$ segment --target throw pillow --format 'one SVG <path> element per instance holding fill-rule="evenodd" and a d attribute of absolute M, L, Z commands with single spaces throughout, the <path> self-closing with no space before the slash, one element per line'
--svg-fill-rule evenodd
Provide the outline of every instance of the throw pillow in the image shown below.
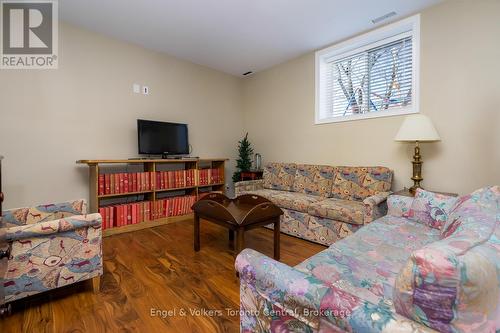
<path fill-rule="evenodd" d="M 440 230 L 447 220 L 450 211 L 457 200 L 457 198 L 445 195 L 427 191 L 421 189 L 417 189 L 416 194 L 409 211 L 408 214 L 409 219 L 423 223 L 433 228 Z"/>

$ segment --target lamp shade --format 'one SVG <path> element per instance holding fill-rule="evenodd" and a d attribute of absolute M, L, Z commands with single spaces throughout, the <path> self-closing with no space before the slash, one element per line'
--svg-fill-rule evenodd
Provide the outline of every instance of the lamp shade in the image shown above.
<path fill-rule="evenodd" d="M 436 141 L 440 141 L 440 137 L 431 121 L 429 117 L 421 114 L 415 114 L 406 117 L 403 122 L 395 138 L 395 141 L 404 141 L 413 142 L 418 141 L 423 142 Z"/>

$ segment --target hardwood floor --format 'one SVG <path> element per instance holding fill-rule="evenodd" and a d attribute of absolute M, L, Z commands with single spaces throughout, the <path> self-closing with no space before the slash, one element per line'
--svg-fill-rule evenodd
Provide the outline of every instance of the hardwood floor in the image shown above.
<path fill-rule="evenodd" d="M 173 332 L 239 332 L 239 281 L 235 275 L 233 251 L 228 247 L 228 234 L 226 229 L 205 221 L 201 221 L 201 252 L 195 253 L 193 249 L 193 224 L 190 219 L 171 224 L 105 238 L 103 246 L 104 258 L 104 274 L 101 280 L 101 291 L 94 294 L 90 281 L 63 288 L 14 303 L 13 314 L 0 320 L 0 332 Z M 295 265 L 326 247 L 281 234 L 281 261 L 290 265 Z M 273 234 L 271 230 L 261 228 L 247 232 L 245 236 L 246 246 L 273 257 Z M 196 313 L 191 315 L 190 310 L 214 310 L 219 313 L 211 315 Z"/>

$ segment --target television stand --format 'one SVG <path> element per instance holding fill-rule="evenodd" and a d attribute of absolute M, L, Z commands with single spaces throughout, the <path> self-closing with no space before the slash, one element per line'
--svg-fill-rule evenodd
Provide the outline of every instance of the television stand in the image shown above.
<path fill-rule="evenodd" d="M 226 158 L 204 158 L 198 159 L 185 157 L 181 159 L 138 159 L 130 160 L 126 159 L 118 160 L 80 160 L 76 163 L 88 165 L 89 171 L 89 212 L 98 213 L 100 209 L 124 204 L 143 203 L 150 203 L 151 209 L 144 221 L 136 224 L 130 223 L 120 226 L 114 225 L 104 230 L 103 237 L 110 236 L 115 234 L 153 227 L 173 222 L 188 220 L 193 217 L 188 208 L 188 214 L 166 212 L 163 200 L 177 198 L 175 197 L 195 196 L 197 199 L 210 192 L 225 193 L 225 170 Z M 138 172 L 150 174 L 149 187 L 137 188 L 131 191 L 123 186 L 123 191 L 120 187 L 116 188 L 117 174 L 119 183 L 120 174 L 132 175 Z M 177 177 L 173 186 L 170 182 L 172 179 L 161 173 L 187 171 L 195 175 L 188 184 L 185 177 L 178 175 L 179 179 L 185 179 L 178 182 Z M 115 186 L 113 190 L 106 187 L 106 178 L 111 180 L 112 176 L 115 180 Z M 136 166 L 133 172 L 118 172 L 118 168 L 124 169 L 131 164 Z M 218 170 L 215 177 L 208 170 Z M 141 178 L 144 185 L 145 180 Z"/>

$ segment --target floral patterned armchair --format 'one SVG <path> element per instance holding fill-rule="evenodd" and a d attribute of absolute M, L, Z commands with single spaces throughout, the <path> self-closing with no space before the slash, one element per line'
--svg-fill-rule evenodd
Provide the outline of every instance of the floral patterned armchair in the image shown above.
<path fill-rule="evenodd" d="M 21 208 L 4 211 L 2 215 L 0 234 L 0 242 L 8 245 L 10 253 L 3 278 L 4 302 L 8 303 L 32 295 L 82 281 L 92 279 L 94 290 L 99 290 L 99 278 L 103 274 L 102 255 L 102 247 L 101 218 L 100 214 L 87 214 L 87 206 L 85 200 L 79 200 L 56 204 L 42 205 L 30 208 Z"/>

